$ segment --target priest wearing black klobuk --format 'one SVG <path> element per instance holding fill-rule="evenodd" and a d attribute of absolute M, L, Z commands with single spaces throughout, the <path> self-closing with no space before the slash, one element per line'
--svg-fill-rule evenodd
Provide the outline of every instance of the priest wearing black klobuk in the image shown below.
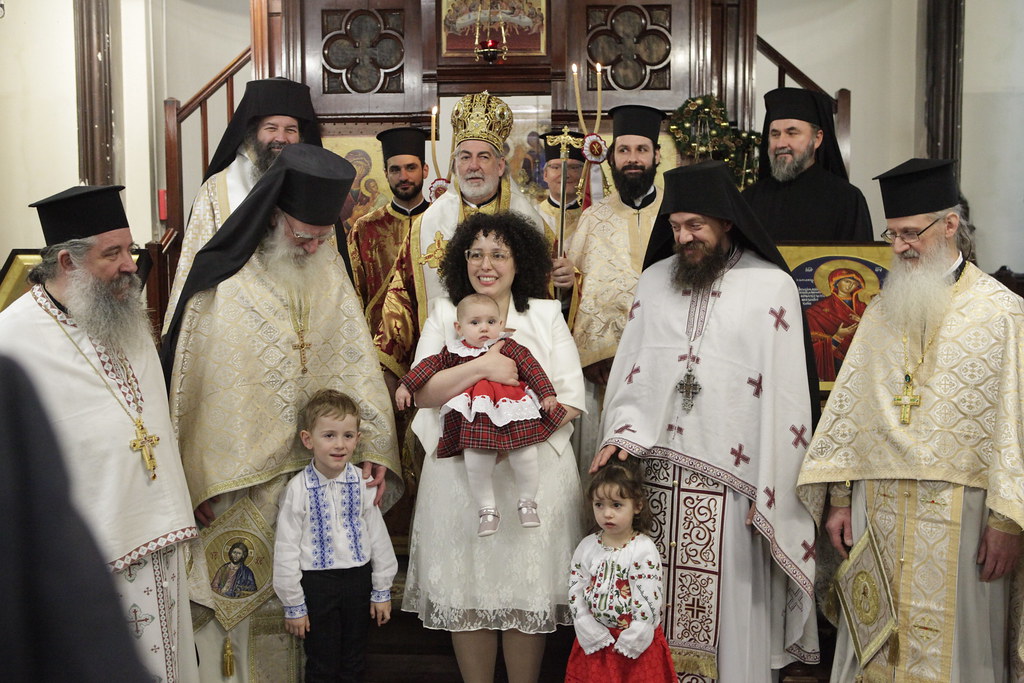
<path fill-rule="evenodd" d="M 766 112 L 759 154 L 759 180 L 742 193 L 774 241 L 835 242 L 869 242 L 873 239 L 869 211 L 861 190 L 850 183 L 835 132 L 832 98 L 822 93 L 796 88 L 779 88 L 765 94 Z"/>
<path fill-rule="evenodd" d="M 795 496 L 796 478 L 812 428 L 811 389 L 807 371 L 809 356 L 797 288 L 776 248 L 740 196 L 724 163 L 711 161 L 666 172 L 665 197 L 654 226 L 642 273 L 609 379 L 602 421 L 603 440 L 591 472 L 613 457 L 639 459 L 656 519 L 654 536 L 666 567 L 666 610 L 663 623 L 678 673 L 713 679 L 770 683 L 773 670 L 795 661 L 814 662 L 819 659 L 814 601 L 814 522 Z"/>
<path fill-rule="evenodd" d="M 296 415 L 315 391 L 330 388 L 353 396 L 361 408 L 361 447 L 354 461 L 372 464 L 377 480 L 388 473 L 383 508 L 387 508 L 402 491 L 392 409 L 362 309 L 335 242 L 334 225 L 355 176 L 354 167 L 336 154 L 313 145 L 289 144 L 238 209 L 196 257 L 164 340 L 162 357 L 169 380 L 172 420 L 178 434 L 184 467 L 198 521 L 207 526 L 223 515 L 233 520 L 248 500 L 263 518 L 253 524 L 274 528 L 279 495 L 291 475 L 309 463 L 309 455 L 297 438 Z M 290 660 L 279 606 L 262 608 L 273 595 L 257 574 L 258 589 L 244 618 L 209 620 L 209 609 L 196 636 L 203 678 L 217 676 L 225 639 L 230 638 L 240 680 L 296 680 L 298 669 L 285 666 Z M 208 607 L 218 604 L 210 589 L 211 573 L 201 552 L 189 575 L 193 601 Z M 275 614 L 274 629 L 258 627 L 264 614 Z M 249 528 L 239 528 L 240 535 L 257 533 Z"/>

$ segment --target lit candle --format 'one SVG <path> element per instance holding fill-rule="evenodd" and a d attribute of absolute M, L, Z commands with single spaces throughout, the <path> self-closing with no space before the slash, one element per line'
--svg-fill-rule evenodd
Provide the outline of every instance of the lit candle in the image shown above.
<path fill-rule="evenodd" d="M 571 66 L 573 79 L 577 110 L 580 128 L 583 133 L 587 135 L 587 130 L 585 124 L 581 104 L 581 99 L 579 83 L 579 78 L 577 65 L 574 62 Z"/>
<path fill-rule="evenodd" d="M 436 131 L 436 118 L 438 109 L 436 105 L 432 107 L 431 114 L 431 148 L 432 162 L 434 166 L 434 170 L 437 177 L 442 177 L 441 170 L 438 165 L 436 153 L 436 144 L 437 140 Z"/>
<path fill-rule="evenodd" d="M 602 108 L 602 66 L 600 63 L 596 63 L 597 85 L 597 112 L 594 133 L 598 135 L 603 111 Z"/>

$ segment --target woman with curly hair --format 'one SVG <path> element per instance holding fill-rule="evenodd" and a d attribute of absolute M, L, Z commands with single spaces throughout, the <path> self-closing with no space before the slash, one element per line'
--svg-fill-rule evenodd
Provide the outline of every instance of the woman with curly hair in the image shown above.
<path fill-rule="evenodd" d="M 456 308 L 453 303 L 472 293 L 486 294 L 498 304 L 499 315 L 518 343 L 528 348 L 549 377 L 565 413 L 559 428 L 537 447 L 541 476 L 536 502 L 545 512 L 545 523 L 536 527 L 510 526 L 498 536 L 479 536 L 475 506 L 465 468 L 458 458 L 437 458 L 441 422 L 438 408 L 481 378 L 508 385 L 519 383 L 514 360 L 501 354 L 501 340 L 475 359 L 435 373 L 414 395 L 419 410 L 412 427 L 426 450 L 411 538 L 410 558 L 403 610 L 417 612 L 426 627 L 451 631 L 462 678 L 469 683 L 493 681 L 499 630 L 510 683 L 537 681 L 547 633 L 572 622 L 565 589 L 572 552 L 582 536 L 582 498 L 575 456 L 569 443 L 570 423 L 584 405 L 582 373 L 576 348 L 557 301 L 546 299 L 551 266 L 549 246 L 534 226 L 514 212 L 494 215 L 476 214 L 459 225 L 448 244 L 439 272 L 448 297 L 434 301 L 417 348 L 416 361 L 437 353 L 456 338 Z M 494 468 L 495 507 L 499 515 L 516 516 L 518 505 L 508 458 Z"/>

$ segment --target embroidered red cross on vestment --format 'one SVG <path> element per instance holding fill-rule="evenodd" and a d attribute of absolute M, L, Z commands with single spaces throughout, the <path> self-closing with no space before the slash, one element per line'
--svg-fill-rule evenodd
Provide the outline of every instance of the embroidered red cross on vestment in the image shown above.
<path fill-rule="evenodd" d="M 778 310 L 771 308 L 769 312 L 775 319 L 774 323 L 774 327 L 777 331 L 781 325 L 784 331 L 789 331 L 790 326 L 785 319 L 786 309 L 780 306 Z"/>
<path fill-rule="evenodd" d="M 640 302 L 637 299 L 632 305 L 630 309 L 628 319 L 630 320 L 634 319 L 634 315 L 636 310 L 641 306 Z"/>
<path fill-rule="evenodd" d="M 743 450 L 744 447 L 742 443 L 737 446 L 738 447 L 730 449 L 730 454 L 735 458 L 734 466 L 739 466 L 741 462 L 745 463 L 750 462 L 750 457 L 744 455 Z"/>
<path fill-rule="evenodd" d="M 806 426 L 802 426 L 798 429 L 795 425 L 791 425 L 790 430 L 795 436 L 792 445 L 795 448 L 802 446 L 806 447 L 808 445 L 808 441 L 803 437 L 807 430 Z"/>
<path fill-rule="evenodd" d="M 672 432 L 681 436 L 684 432 L 684 428 L 681 426 L 673 424 L 667 424 L 667 432 Z"/>
<path fill-rule="evenodd" d="M 773 488 L 765 487 L 764 492 L 767 498 L 766 507 L 769 509 L 773 508 L 775 504 L 775 491 Z"/>
<path fill-rule="evenodd" d="M 692 344 L 689 348 L 687 353 L 681 355 L 677 357 L 678 362 L 691 362 L 695 364 L 700 364 L 700 358 L 693 353 L 693 348 Z"/>
<path fill-rule="evenodd" d="M 748 385 L 754 386 L 753 396 L 759 398 L 761 395 L 763 388 L 763 374 L 759 374 L 756 380 L 752 377 L 749 377 L 747 380 Z"/>
<path fill-rule="evenodd" d="M 640 371 L 640 367 L 634 364 L 633 368 L 631 370 L 627 376 L 626 380 L 625 380 L 627 384 L 632 384 L 634 375 L 638 374 Z"/>
<path fill-rule="evenodd" d="M 816 558 L 816 550 L 813 544 L 808 543 L 805 539 L 802 543 L 802 548 L 806 551 L 803 556 L 802 561 L 807 562 L 808 560 Z"/>
<path fill-rule="evenodd" d="M 626 424 L 614 430 L 615 434 L 621 434 L 628 431 L 632 433 L 636 433 L 636 430 L 632 428 L 632 424 Z"/>

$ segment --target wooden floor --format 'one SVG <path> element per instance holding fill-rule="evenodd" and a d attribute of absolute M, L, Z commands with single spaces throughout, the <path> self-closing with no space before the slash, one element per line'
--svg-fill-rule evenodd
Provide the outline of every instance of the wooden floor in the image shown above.
<path fill-rule="evenodd" d="M 451 643 L 450 632 L 430 630 L 423 627 L 417 615 L 401 611 L 399 607 L 404 582 L 406 558 L 400 557 L 401 568 L 394 593 L 395 602 L 391 620 L 386 626 L 379 628 L 371 626 L 368 647 L 366 683 L 456 683 L 461 680 Z M 572 626 L 560 628 L 548 637 L 540 679 L 540 683 L 556 683 L 564 680 L 565 667 L 574 638 Z M 783 672 L 782 683 L 827 683 L 833 647 L 830 630 L 824 630 L 823 635 L 823 652 L 829 653 L 821 665 L 811 667 L 800 665 L 788 666 Z M 499 661 L 495 679 L 496 683 L 508 683 L 499 651 Z"/>

